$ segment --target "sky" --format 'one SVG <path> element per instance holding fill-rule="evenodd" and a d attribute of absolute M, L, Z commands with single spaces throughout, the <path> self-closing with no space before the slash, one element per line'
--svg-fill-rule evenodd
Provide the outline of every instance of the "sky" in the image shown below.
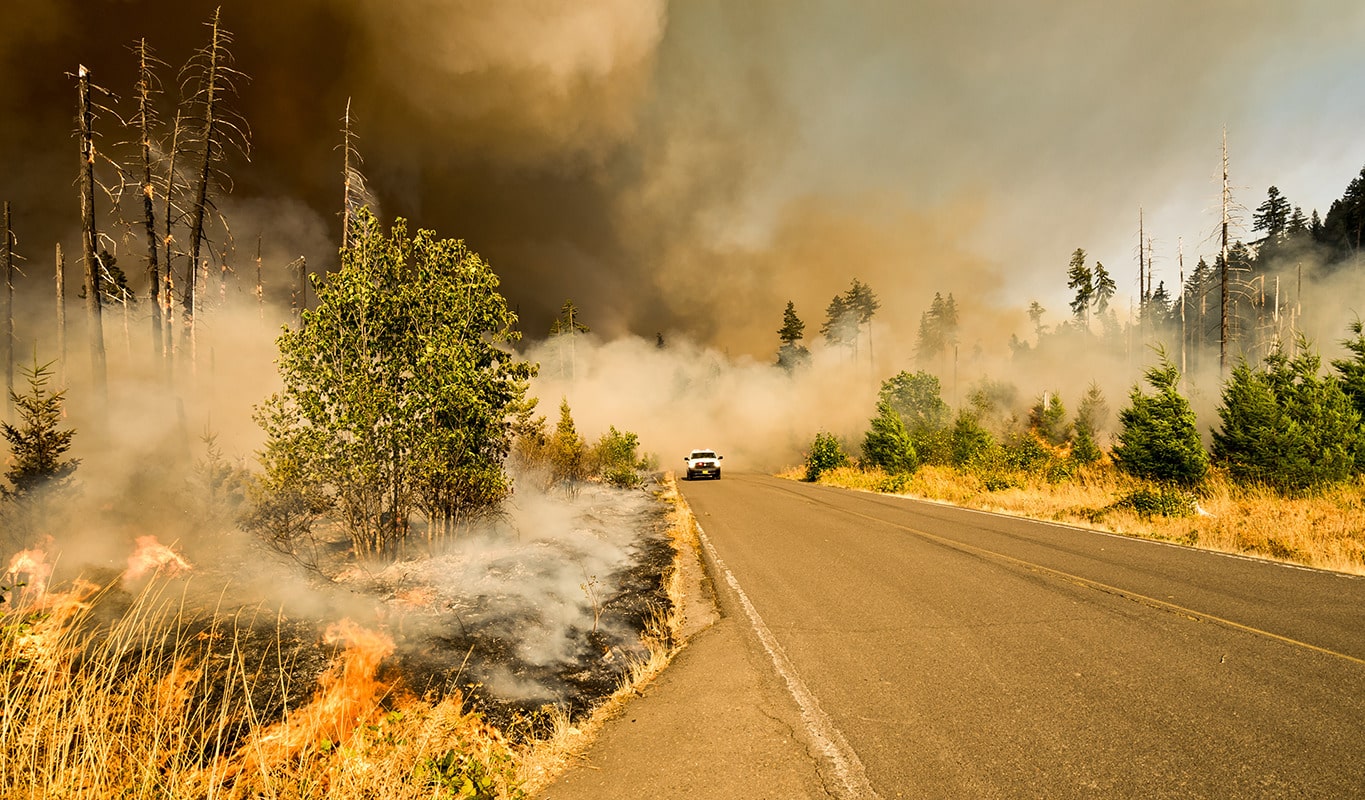
<path fill-rule="evenodd" d="M 935 292 L 952 293 L 991 344 L 1031 329 L 1023 310 L 1036 298 L 1049 310 L 1045 324 L 1065 318 L 1067 262 L 1077 247 L 1104 263 L 1119 283 L 1119 308 L 1135 295 L 1139 212 L 1153 247 L 1157 280 L 1177 284 L 1180 250 L 1187 270 L 1216 251 L 1222 137 L 1226 128 L 1231 182 L 1245 225 L 1273 183 L 1295 204 L 1322 213 L 1364 166 L 1365 5 L 1347 0 L 1104 3 L 1074 2 L 723 0 L 501 0 L 224 0 L 221 13 L 242 78 L 232 102 L 253 131 L 250 154 L 229 157 L 233 188 L 219 200 L 240 249 L 252 253 L 259 234 L 268 271 L 304 253 L 315 270 L 334 262 L 340 222 L 340 119 L 349 98 L 365 171 L 386 220 L 398 216 L 469 244 L 493 263 L 530 339 L 542 335 L 565 298 L 601 336 L 685 337 L 730 353 L 770 357 L 786 301 L 793 300 L 813 336 L 830 298 L 859 277 L 879 294 L 887 335 L 906 341 Z M 214 2 L 191 0 L 15 0 L 0 31 L 0 195 L 13 202 L 21 255 L 36 262 L 60 239 L 76 252 L 72 78 L 79 63 L 118 98 L 106 102 L 126 115 L 133 79 L 128 45 L 141 36 L 176 68 L 204 41 Z M 117 154 L 120 134 L 112 111 L 99 120 L 103 151 Z M 172 97 L 178 82 L 172 67 L 161 78 Z"/>

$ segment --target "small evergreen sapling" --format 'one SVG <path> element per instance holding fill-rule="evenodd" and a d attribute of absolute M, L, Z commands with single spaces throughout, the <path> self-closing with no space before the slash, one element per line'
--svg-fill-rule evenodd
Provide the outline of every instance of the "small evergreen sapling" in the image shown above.
<path fill-rule="evenodd" d="M 0 486 L 0 490 L 6 498 L 25 500 L 40 488 L 65 488 L 80 462 L 76 459 L 62 459 L 71 445 L 76 430 L 60 428 L 65 391 L 49 392 L 48 383 L 52 376 L 51 363 L 40 365 L 35 361 L 33 366 L 21 368 L 30 389 L 23 396 L 11 390 L 10 399 L 19 414 L 20 426 L 2 423 L 3 433 L 11 447 L 12 461 L 5 474 L 10 486 Z"/>
<path fill-rule="evenodd" d="M 1184 488 L 1191 488 L 1199 485 L 1207 474 L 1208 459 L 1196 426 L 1196 418 L 1186 399 L 1178 392 L 1179 372 L 1164 352 L 1159 352 L 1160 362 L 1146 370 L 1145 379 L 1155 392 L 1149 395 L 1143 392 L 1140 385 L 1135 385 L 1130 396 L 1131 405 L 1119 413 L 1121 427 L 1118 444 L 1113 448 L 1113 457 L 1118 467 L 1133 476 Z"/>

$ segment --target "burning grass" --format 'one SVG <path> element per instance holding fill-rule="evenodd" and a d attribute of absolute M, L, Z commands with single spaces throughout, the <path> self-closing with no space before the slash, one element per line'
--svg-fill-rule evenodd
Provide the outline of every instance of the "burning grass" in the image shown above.
<path fill-rule="evenodd" d="M 1150 495 L 1152 487 L 1122 475 L 1108 465 L 1083 468 L 1070 480 L 1050 482 L 1043 477 L 1020 472 L 1005 488 L 992 490 L 979 476 L 949 467 L 926 466 L 907 476 L 889 476 L 880 471 L 843 467 L 823 473 L 819 483 L 902 495 L 1045 520 L 1056 521 L 1107 531 L 1233 553 L 1246 554 L 1337 571 L 1365 574 L 1365 481 L 1360 480 L 1314 497 L 1287 498 L 1268 490 L 1240 488 L 1215 473 L 1192 503 L 1189 513 L 1167 516 L 1152 513 L 1130 499 Z M 798 480 L 805 470 L 793 469 L 781 474 Z"/>
<path fill-rule="evenodd" d="M 0 606 L 0 796 L 7 798 L 245 798 L 420 797 L 517 798 L 548 781 L 588 740 L 607 715 L 666 664 L 677 643 L 675 536 L 663 536 L 662 523 L 657 535 L 644 535 L 626 564 L 601 577 L 601 595 L 574 598 L 570 605 L 599 604 L 588 615 L 597 631 L 570 625 L 563 643 L 569 661 L 525 659 L 514 641 L 496 645 L 507 616 L 499 611 L 482 620 L 441 582 L 421 580 L 414 562 L 395 586 L 383 572 L 371 574 L 366 589 L 389 587 L 374 621 L 342 619 L 326 626 L 252 608 L 218 606 L 206 609 L 189 559 L 151 538 L 142 539 L 125 569 L 96 571 L 95 580 L 53 581 L 51 565 L 40 548 L 18 553 L 5 575 L 6 599 Z M 501 698 L 476 674 L 480 657 L 535 687 L 526 697 Z M 507 555 L 494 562 L 516 579 L 538 579 Z M 574 570 L 606 563 L 580 552 Z M 482 588 L 490 605 L 498 588 Z M 613 510 L 596 506 L 594 514 L 608 517 Z M 451 613 L 464 620 L 450 632 Z"/>

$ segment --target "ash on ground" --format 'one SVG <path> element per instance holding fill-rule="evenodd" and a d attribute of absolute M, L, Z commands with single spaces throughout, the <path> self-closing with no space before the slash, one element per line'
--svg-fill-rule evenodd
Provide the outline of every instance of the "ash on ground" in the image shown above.
<path fill-rule="evenodd" d="M 541 709 L 554 705 L 579 714 L 615 690 L 631 660 L 646 657 L 640 636 L 650 615 L 668 610 L 663 576 L 674 557 L 667 536 L 666 507 L 653 490 L 624 490 L 588 483 L 570 495 L 517 494 L 500 520 L 478 531 L 464 534 L 435 554 L 401 560 L 377 570 L 354 567 L 337 576 L 336 581 L 352 591 L 378 598 L 380 620 L 399 646 L 392 662 L 405 685 L 417 694 L 443 694 L 458 688 L 500 728 L 534 725 Z"/>

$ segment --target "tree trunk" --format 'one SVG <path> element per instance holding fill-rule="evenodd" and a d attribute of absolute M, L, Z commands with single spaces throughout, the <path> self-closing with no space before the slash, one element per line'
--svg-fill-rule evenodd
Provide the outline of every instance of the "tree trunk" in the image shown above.
<path fill-rule="evenodd" d="M 56 312 L 56 335 L 58 355 L 58 379 L 61 386 L 66 387 L 66 364 L 67 358 L 65 304 L 65 263 L 62 245 L 58 242 L 55 247 L 55 282 L 56 294 L 55 298 Z"/>
<path fill-rule="evenodd" d="M 162 333 L 166 372 L 166 381 L 169 386 L 173 381 L 175 342 L 173 326 L 174 320 L 174 304 L 173 237 L 174 208 L 173 199 L 175 192 L 175 165 L 178 152 L 181 118 L 178 111 L 172 130 L 171 144 L 168 156 L 164 211 L 164 231 L 163 244 L 166 260 L 164 275 L 165 284 L 162 303 L 163 328 Z"/>
<path fill-rule="evenodd" d="M 147 241 L 152 355 L 155 364 L 156 358 L 166 358 L 162 344 L 163 332 L 160 297 L 161 279 L 154 211 L 153 159 L 150 133 L 149 104 L 152 84 L 145 37 L 138 44 L 139 66 L 138 101 L 139 105 L 138 117 L 143 166 L 142 185 L 143 207 L 146 237 Z"/>
<path fill-rule="evenodd" d="M 93 120 L 90 96 L 91 90 L 89 72 L 82 64 L 78 72 L 81 163 L 82 246 L 85 277 L 88 336 L 90 340 L 93 386 L 97 404 L 103 406 L 107 400 L 107 368 L 102 326 L 102 291 L 100 271 L 97 267 L 93 169 L 95 157 L 92 128 Z"/>
<path fill-rule="evenodd" d="M 5 341 L 4 346 L 6 393 L 9 415 L 6 419 L 13 419 L 14 369 L 14 347 L 15 343 L 14 328 L 13 243 L 10 202 L 6 201 L 3 205 L 4 246 L 0 250 L 0 267 L 3 271 L 5 283 Z"/>
<path fill-rule="evenodd" d="M 184 328 L 191 338 L 192 361 L 194 357 L 194 325 L 197 273 L 200 268 L 201 254 L 205 222 L 208 186 L 211 176 L 216 130 L 216 120 L 215 116 L 218 90 L 218 72 L 221 47 L 220 8 L 215 10 L 213 17 L 208 69 L 204 91 L 205 114 L 203 131 L 200 169 L 197 177 L 194 201 L 191 210 L 190 247 L 190 260 L 186 284 L 184 288 L 183 311 Z"/>

